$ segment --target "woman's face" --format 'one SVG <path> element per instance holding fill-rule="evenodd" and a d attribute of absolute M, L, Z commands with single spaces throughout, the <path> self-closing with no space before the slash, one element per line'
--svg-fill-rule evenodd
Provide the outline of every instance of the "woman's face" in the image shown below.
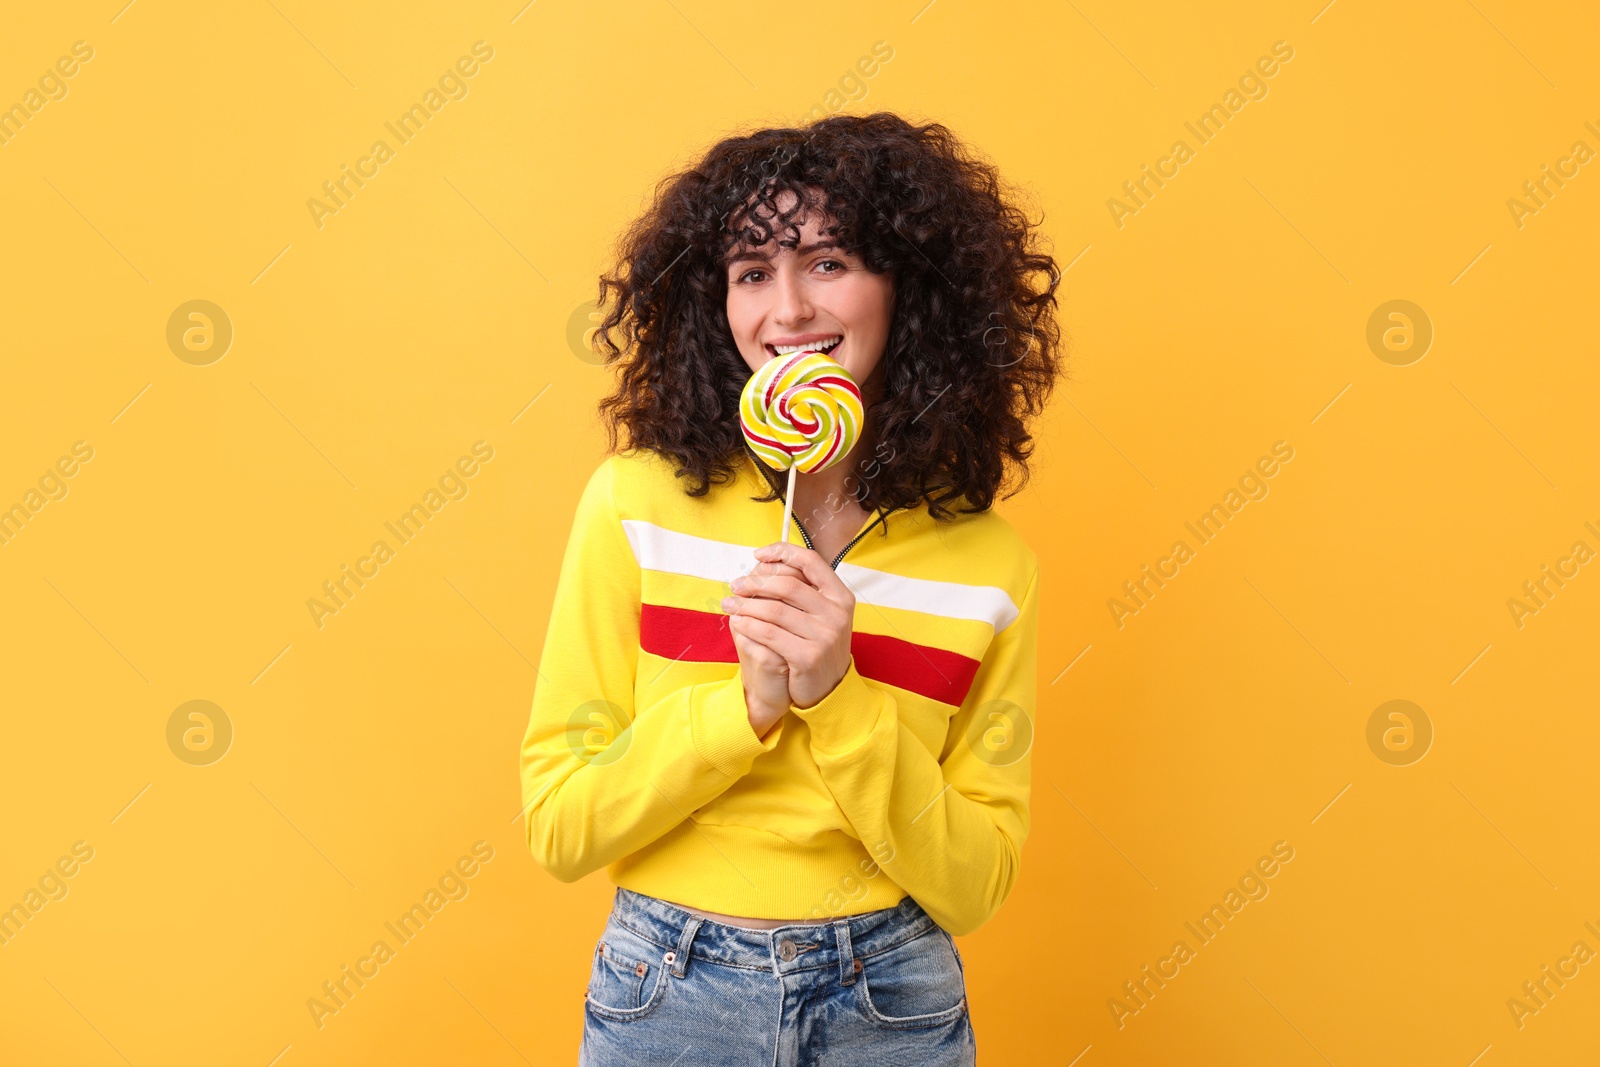
<path fill-rule="evenodd" d="M 780 354 L 812 346 L 843 366 L 866 394 L 873 394 L 882 379 L 874 378 L 887 342 L 893 310 L 894 292 L 891 275 L 871 273 L 859 259 L 836 245 L 824 233 L 833 220 L 816 211 L 794 221 L 800 233 L 797 247 L 780 247 L 777 242 L 786 236 L 780 230 L 763 246 L 746 250 L 732 249 L 727 264 L 727 313 L 733 338 L 743 358 L 753 372 Z M 778 203 L 782 211 L 795 201 L 789 192 Z M 837 338 L 837 346 L 823 348 Z"/>

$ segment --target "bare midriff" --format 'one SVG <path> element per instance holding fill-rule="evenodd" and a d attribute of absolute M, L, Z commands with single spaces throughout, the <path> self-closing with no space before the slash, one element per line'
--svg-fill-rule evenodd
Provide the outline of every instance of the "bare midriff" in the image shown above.
<path fill-rule="evenodd" d="M 680 904 L 674 905 L 701 917 L 727 925 L 757 929 L 774 929 L 779 927 L 795 925 L 813 925 L 817 920 L 809 919 L 779 920 L 732 916 L 703 910 Z"/>

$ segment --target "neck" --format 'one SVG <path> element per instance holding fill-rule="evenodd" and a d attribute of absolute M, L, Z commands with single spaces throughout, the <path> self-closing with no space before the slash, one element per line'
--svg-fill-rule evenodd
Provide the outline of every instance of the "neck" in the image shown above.
<path fill-rule="evenodd" d="M 816 530 L 825 527 L 837 517 L 847 516 L 852 526 L 864 510 L 858 502 L 857 493 L 874 453 L 872 443 L 863 437 L 839 462 L 823 470 L 811 473 L 796 473 L 793 509 L 809 529 Z"/>

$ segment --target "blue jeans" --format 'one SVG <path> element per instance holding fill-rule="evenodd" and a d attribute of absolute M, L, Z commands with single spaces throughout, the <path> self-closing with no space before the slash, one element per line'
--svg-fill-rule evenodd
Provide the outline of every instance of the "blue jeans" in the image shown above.
<path fill-rule="evenodd" d="M 975 1067 L 976 1047 L 968 1010 L 962 961 L 952 938 L 909 896 L 893 907 L 814 924 L 795 924 L 768 930 L 743 928 L 707 920 L 669 902 L 617 886 L 613 908 L 595 950 L 586 1002 L 579 1067 L 636 1067 L 659 1064 L 680 1067 L 812 1067 Z"/>

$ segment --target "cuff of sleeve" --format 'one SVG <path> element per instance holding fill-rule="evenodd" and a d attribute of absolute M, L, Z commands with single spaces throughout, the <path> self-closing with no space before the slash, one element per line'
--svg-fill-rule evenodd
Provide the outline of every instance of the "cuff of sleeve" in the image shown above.
<path fill-rule="evenodd" d="M 791 712 L 806 722 L 811 732 L 811 746 L 815 752 L 827 756 L 844 756 L 864 746 L 877 728 L 884 713 L 884 695 L 870 688 L 858 672 L 852 655 L 846 671 L 835 688 L 818 703 L 808 708 L 801 708 L 791 704 Z"/>
<path fill-rule="evenodd" d="M 749 720 L 749 710 L 745 700 L 741 667 L 730 679 L 693 686 L 690 694 L 691 716 L 691 734 L 694 745 L 701 758 L 722 774 L 735 778 L 745 775 L 758 754 L 772 751 L 779 741 L 785 720 L 780 720 L 762 737 L 757 737 Z"/>

